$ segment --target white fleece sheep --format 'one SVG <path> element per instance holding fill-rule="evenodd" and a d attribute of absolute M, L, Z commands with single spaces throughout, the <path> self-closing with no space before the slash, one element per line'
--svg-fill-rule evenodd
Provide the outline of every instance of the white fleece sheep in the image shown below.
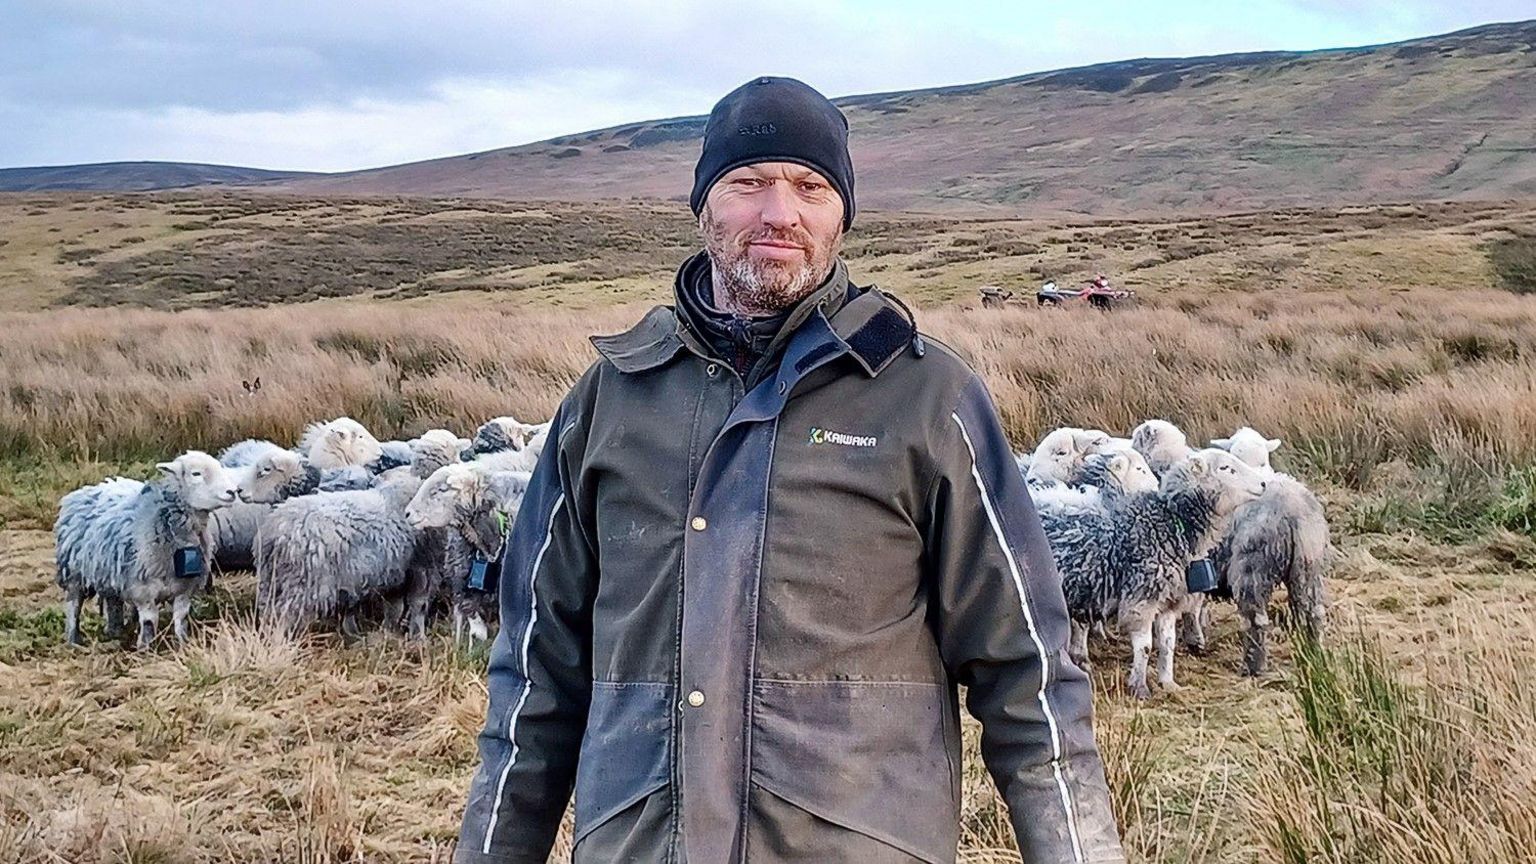
<path fill-rule="evenodd" d="M 379 441 L 358 422 L 347 417 L 340 417 L 330 421 L 312 424 L 307 427 L 295 449 L 306 457 L 317 467 L 323 470 L 352 466 L 366 466 L 379 460 L 383 452 Z"/>

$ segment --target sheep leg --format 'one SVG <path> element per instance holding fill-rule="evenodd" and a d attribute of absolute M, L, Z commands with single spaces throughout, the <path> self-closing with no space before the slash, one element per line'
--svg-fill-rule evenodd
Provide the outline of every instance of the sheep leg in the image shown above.
<path fill-rule="evenodd" d="M 453 635 L 454 643 L 457 647 L 463 637 L 465 622 L 463 611 L 456 603 L 452 609 L 453 623 Z"/>
<path fill-rule="evenodd" d="M 1132 647 L 1132 666 L 1128 684 L 1132 696 L 1137 699 L 1149 699 L 1151 694 L 1147 682 L 1147 671 L 1153 640 L 1152 632 L 1155 615 L 1151 610 L 1138 609 L 1122 616 L 1121 623 L 1122 630 L 1128 637 Z"/>
<path fill-rule="evenodd" d="M 120 597 L 103 595 L 102 600 L 104 622 L 104 636 L 110 639 L 120 638 L 124 630 L 124 602 Z"/>
<path fill-rule="evenodd" d="M 155 637 L 158 621 L 158 605 L 151 603 L 137 605 L 137 612 L 139 623 L 139 633 L 137 647 L 142 650 L 148 649 Z"/>
<path fill-rule="evenodd" d="M 173 628 L 177 642 L 184 645 L 188 638 L 188 625 L 187 621 L 192 603 L 192 595 L 184 593 L 176 596 L 173 601 Z"/>
<path fill-rule="evenodd" d="M 1293 626 L 1297 628 L 1303 637 L 1315 644 L 1321 638 L 1324 623 L 1325 609 L 1321 581 L 1314 568 L 1302 566 L 1296 568 L 1288 586 L 1287 599 Z"/>
<path fill-rule="evenodd" d="M 1254 608 L 1249 607 L 1240 609 L 1240 621 L 1244 650 L 1244 675 L 1254 677 L 1263 673 L 1267 664 L 1267 651 L 1266 647 L 1269 619 L 1264 607 Z"/>
<path fill-rule="evenodd" d="M 1175 692 L 1181 688 L 1175 683 L 1173 670 L 1175 649 L 1177 641 L 1177 626 L 1180 613 L 1176 611 L 1160 612 L 1154 620 L 1153 628 L 1156 635 L 1158 650 L 1158 678 L 1161 688 L 1168 692 Z"/>
<path fill-rule="evenodd" d="M 1069 647 L 1069 657 L 1081 670 L 1090 671 L 1090 661 L 1088 653 L 1088 627 L 1081 621 L 1072 618 L 1070 622 L 1071 632 L 1071 641 Z"/>
<path fill-rule="evenodd" d="M 1206 629 L 1209 625 L 1210 617 L 1209 609 L 1205 596 L 1196 594 L 1189 597 L 1185 605 L 1186 610 L 1182 616 L 1181 622 L 1184 627 L 1184 635 L 1180 642 L 1190 653 L 1197 655 L 1205 654 L 1207 648 Z"/>
<path fill-rule="evenodd" d="M 82 601 L 81 596 L 74 591 L 66 595 L 64 605 L 65 627 L 64 632 L 66 644 L 75 645 L 82 645 L 79 619 Z"/>
<path fill-rule="evenodd" d="M 342 613 L 340 630 L 346 642 L 353 642 L 361 639 L 362 635 L 358 622 L 355 608 L 349 607 Z"/>

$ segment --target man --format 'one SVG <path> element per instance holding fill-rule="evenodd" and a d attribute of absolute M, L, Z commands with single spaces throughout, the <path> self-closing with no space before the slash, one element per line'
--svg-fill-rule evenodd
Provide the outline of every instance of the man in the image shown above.
<path fill-rule="evenodd" d="M 491 653 L 489 712 L 455 862 L 465 864 L 533 864 L 545 861 L 574 785 L 576 862 L 818 862 L 953 862 L 956 856 L 961 769 L 957 684 L 983 725 L 982 756 L 1008 804 L 1025 862 L 1122 862 L 1101 762 L 1091 735 L 1091 687 L 1066 654 L 1068 619 L 1048 547 L 983 383 L 953 353 L 923 338 L 895 298 L 851 285 L 837 251 L 856 210 L 845 118 L 828 100 L 797 80 L 760 77 L 725 96 L 709 117 L 691 199 L 705 247 L 677 272 L 674 307 L 657 307 L 627 333 L 592 340 L 601 356 L 563 400 L 510 539 L 501 581 L 502 628 Z"/>

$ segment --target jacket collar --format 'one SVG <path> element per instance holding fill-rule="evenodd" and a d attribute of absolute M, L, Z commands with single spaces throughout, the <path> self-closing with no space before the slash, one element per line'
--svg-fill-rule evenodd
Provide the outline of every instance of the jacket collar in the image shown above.
<path fill-rule="evenodd" d="M 819 328 L 833 348 L 851 354 L 868 375 L 874 376 L 887 367 L 909 343 L 921 355 L 921 340 L 909 312 L 891 297 L 873 286 L 849 300 L 847 270 L 840 258 L 828 280 L 793 309 L 776 341 L 790 339 L 812 316 L 828 323 L 827 328 Z M 666 363 L 685 346 L 698 353 L 708 352 L 671 306 L 655 306 L 630 330 L 614 335 L 590 337 L 596 350 L 624 374 L 640 373 Z M 694 259 L 680 267 L 680 275 Z"/>

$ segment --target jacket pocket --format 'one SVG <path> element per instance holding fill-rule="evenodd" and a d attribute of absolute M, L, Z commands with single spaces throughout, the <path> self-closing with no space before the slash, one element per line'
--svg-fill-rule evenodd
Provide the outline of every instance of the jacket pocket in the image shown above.
<path fill-rule="evenodd" d="M 574 804 L 575 820 L 573 841 L 578 841 L 616 815 L 668 785 L 670 778 L 668 751 L 671 685 L 664 683 L 637 682 L 627 683 L 594 681 L 590 711 L 578 761 Z"/>
<path fill-rule="evenodd" d="M 764 789 L 823 820 L 874 839 L 928 864 L 948 864 L 955 860 L 959 829 L 959 803 L 944 719 L 948 711 L 947 684 L 888 682 L 800 682 L 760 681 L 755 684 L 752 780 Z"/>

